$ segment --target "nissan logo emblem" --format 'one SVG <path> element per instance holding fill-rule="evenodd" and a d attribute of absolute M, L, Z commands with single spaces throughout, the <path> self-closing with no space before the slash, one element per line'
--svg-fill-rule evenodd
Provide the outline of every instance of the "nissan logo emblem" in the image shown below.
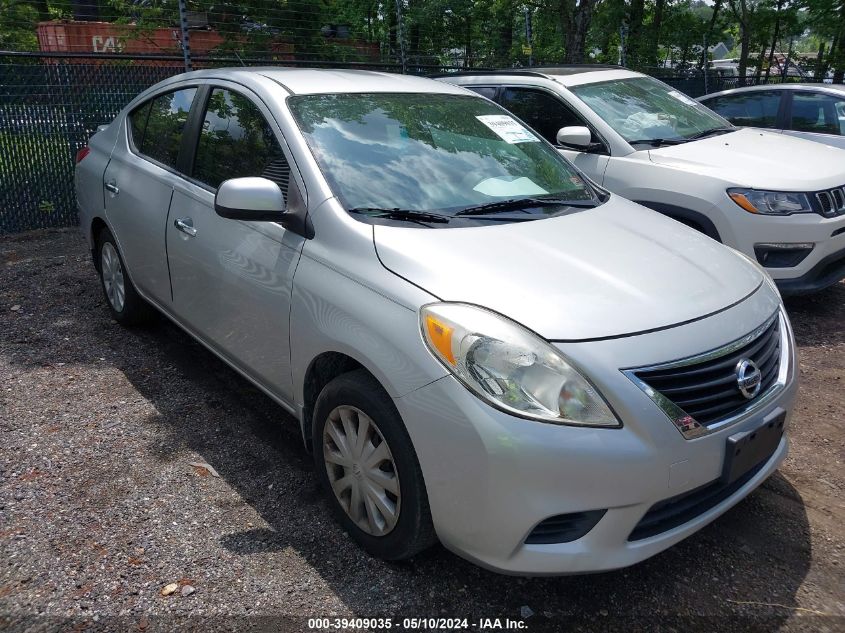
<path fill-rule="evenodd" d="M 750 359 L 741 359 L 738 363 L 735 370 L 738 388 L 741 394 L 747 399 L 753 399 L 759 392 L 761 388 L 762 376 L 761 372 L 757 365 Z"/>

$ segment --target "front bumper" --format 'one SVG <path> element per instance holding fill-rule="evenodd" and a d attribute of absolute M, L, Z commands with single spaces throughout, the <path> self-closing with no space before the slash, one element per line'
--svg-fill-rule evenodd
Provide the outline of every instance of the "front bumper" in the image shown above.
<path fill-rule="evenodd" d="M 781 293 L 785 296 L 792 296 L 813 293 L 819 291 L 845 279 L 845 247 L 841 250 L 833 253 L 820 260 L 808 271 L 799 277 L 787 279 L 775 279 L 776 283 Z"/>
<path fill-rule="evenodd" d="M 817 291 L 845 277 L 845 215 L 829 218 L 825 218 L 815 213 L 798 214 L 782 217 L 755 215 L 741 210 L 728 199 L 719 210 L 722 216 L 731 218 L 729 222 L 720 223 L 719 230 L 722 242 L 756 259 L 755 248 L 761 244 L 813 244 L 812 251 L 796 265 L 788 267 L 766 267 L 767 271 L 785 294 L 799 294 Z"/>
<path fill-rule="evenodd" d="M 771 315 L 776 303 L 770 290 L 762 289 L 756 296 L 726 312 L 682 327 L 624 339 L 558 346 L 592 377 L 624 423 L 620 430 L 553 425 L 515 418 L 484 404 L 449 375 L 395 401 L 417 451 L 426 483 L 434 525 L 441 542 L 451 550 L 487 568 L 510 574 L 547 575 L 603 571 L 632 565 L 666 549 L 712 521 L 752 491 L 777 468 L 788 452 L 786 436 L 757 473 L 723 500 L 680 525 L 638 541 L 628 537 L 654 504 L 699 488 L 720 478 L 728 435 L 754 427 L 767 416 L 781 410 L 787 413 L 787 426 L 796 388 L 792 367 L 785 388 L 765 407 L 721 430 L 693 440 L 685 439 L 654 403 L 618 369 L 668 359 L 672 349 L 681 357 L 726 343 L 725 332 L 750 331 Z M 526 538 L 539 523 L 552 516 L 606 509 L 598 523 L 582 538 L 566 543 L 526 544 Z"/>

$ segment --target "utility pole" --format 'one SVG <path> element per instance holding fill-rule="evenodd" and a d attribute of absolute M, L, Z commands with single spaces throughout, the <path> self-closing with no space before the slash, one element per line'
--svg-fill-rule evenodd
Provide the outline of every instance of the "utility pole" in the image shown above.
<path fill-rule="evenodd" d="M 621 67 L 626 67 L 626 41 L 628 30 L 628 26 L 624 22 L 620 27 L 620 52 L 619 59 Z"/>
<path fill-rule="evenodd" d="M 526 45 L 523 52 L 527 52 L 528 58 L 528 66 L 533 67 L 533 56 L 532 33 L 532 28 L 531 13 L 529 8 L 525 6 L 524 11 Z"/>
<path fill-rule="evenodd" d="M 407 70 L 406 61 L 406 56 L 404 38 L 403 20 L 402 11 L 402 4 L 403 0 L 396 0 L 397 28 L 397 35 L 402 73 L 406 74 Z"/>
<path fill-rule="evenodd" d="M 186 0 L 179 0 L 178 5 L 180 21 L 183 55 L 185 72 L 190 72 L 192 69 L 192 63 L 190 49 L 190 41 L 188 27 Z"/>
<path fill-rule="evenodd" d="M 783 67 L 781 75 L 781 83 L 785 82 L 787 77 L 789 68 L 790 60 L 792 56 L 794 39 L 792 36 L 789 40 L 789 45 L 787 55 Z"/>

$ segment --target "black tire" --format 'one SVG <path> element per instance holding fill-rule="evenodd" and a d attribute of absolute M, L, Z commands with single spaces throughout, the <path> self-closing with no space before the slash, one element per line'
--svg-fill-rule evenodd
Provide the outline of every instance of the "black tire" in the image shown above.
<path fill-rule="evenodd" d="M 392 400 L 375 378 L 365 370 L 361 369 L 336 377 L 324 387 L 316 402 L 312 426 L 315 464 L 317 475 L 337 519 L 350 536 L 369 554 L 380 559 L 393 561 L 409 559 L 432 545 L 437 541 L 432 523 L 424 480 L 410 437 Z M 369 416 L 389 448 L 398 477 L 401 500 L 395 526 L 387 533 L 378 537 L 363 530 L 351 519 L 333 492 L 324 456 L 323 434 L 331 413 L 339 406 L 354 407 Z"/>
<path fill-rule="evenodd" d="M 148 324 L 156 318 L 156 310 L 138 294 L 128 274 L 117 244 L 112 234 L 107 228 L 103 228 L 97 236 L 96 255 L 97 268 L 100 278 L 101 286 L 106 303 L 114 319 L 122 325 L 130 326 Z M 116 255 L 122 271 L 124 294 L 124 299 L 120 309 L 116 309 L 108 295 L 104 273 L 103 250 L 108 244 Z"/>

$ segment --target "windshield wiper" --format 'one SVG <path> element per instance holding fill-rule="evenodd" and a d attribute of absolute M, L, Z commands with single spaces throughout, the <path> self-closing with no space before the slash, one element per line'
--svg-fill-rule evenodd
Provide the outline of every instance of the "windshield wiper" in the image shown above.
<path fill-rule="evenodd" d="M 549 205 L 564 206 L 580 208 L 591 208 L 596 206 L 595 201 L 591 200 L 572 200 L 560 198 L 530 198 L 510 199 L 486 203 L 465 208 L 455 213 L 455 216 L 476 216 L 485 215 L 511 209 L 516 209 L 534 206 Z"/>
<path fill-rule="evenodd" d="M 371 217 L 420 222 L 437 223 L 448 223 L 451 219 L 446 216 L 422 211 L 396 208 L 356 207 L 347 211 L 353 213 L 364 215 Z"/>
<path fill-rule="evenodd" d="M 686 140 L 689 141 L 701 139 L 714 135 L 718 134 L 722 134 L 735 131 L 738 128 L 732 127 L 718 127 L 696 133 L 691 136 L 686 137 Z"/>
<path fill-rule="evenodd" d="M 632 146 L 635 145 L 642 144 L 656 147 L 674 145 L 685 143 L 688 139 L 683 138 L 667 139 L 660 138 L 656 139 L 640 139 L 627 142 Z"/>

